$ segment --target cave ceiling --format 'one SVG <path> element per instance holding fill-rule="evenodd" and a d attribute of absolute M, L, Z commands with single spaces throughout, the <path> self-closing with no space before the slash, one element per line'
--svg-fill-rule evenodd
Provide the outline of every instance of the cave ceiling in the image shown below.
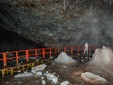
<path fill-rule="evenodd" d="M 43 43 L 47 46 L 65 46 L 82 45 L 86 42 L 87 42 L 91 45 L 112 45 L 113 41 L 113 0 L 0 0 L 0 26 L 4 27 L 6 29 L 17 33 L 23 36 L 24 37 L 36 42 L 37 43 Z"/>

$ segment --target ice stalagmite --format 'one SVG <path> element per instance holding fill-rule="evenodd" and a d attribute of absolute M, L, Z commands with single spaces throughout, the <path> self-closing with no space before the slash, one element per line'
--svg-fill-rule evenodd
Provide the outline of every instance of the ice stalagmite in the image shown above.
<path fill-rule="evenodd" d="M 93 53 L 93 58 L 91 59 L 89 63 L 92 65 L 97 66 L 97 67 L 102 69 L 107 72 L 108 72 L 113 75 L 113 52 L 111 48 L 109 47 L 103 46 L 102 48 L 96 49 L 94 55 Z"/>

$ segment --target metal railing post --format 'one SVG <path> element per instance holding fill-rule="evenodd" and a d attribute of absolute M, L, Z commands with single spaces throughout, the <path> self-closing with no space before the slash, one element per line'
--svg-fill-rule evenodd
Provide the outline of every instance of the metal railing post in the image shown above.
<path fill-rule="evenodd" d="M 45 58 L 45 49 L 43 47 L 42 52 L 42 57 Z"/>
<path fill-rule="evenodd" d="M 37 51 L 39 50 L 35 49 L 35 57 L 39 56 L 38 55 L 38 52 Z"/>
<path fill-rule="evenodd" d="M 50 48 L 50 57 L 51 59 L 52 49 L 52 48 Z"/>
<path fill-rule="evenodd" d="M 3 65 L 6 66 L 7 66 L 7 60 L 6 53 L 3 53 Z"/>
<path fill-rule="evenodd" d="M 18 55 L 18 51 L 16 51 L 16 62 L 18 65 L 18 57 L 19 59 Z"/>
<path fill-rule="evenodd" d="M 29 61 L 29 52 L 30 51 L 26 50 L 26 61 Z"/>

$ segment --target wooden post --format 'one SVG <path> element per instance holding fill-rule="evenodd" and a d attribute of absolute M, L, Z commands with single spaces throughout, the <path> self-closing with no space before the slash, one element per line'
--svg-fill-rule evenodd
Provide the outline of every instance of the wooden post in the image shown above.
<path fill-rule="evenodd" d="M 6 53 L 3 53 L 3 65 L 6 66 L 7 66 L 7 60 Z"/>
<path fill-rule="evenodd" d="M 26 50 L 26 61 L 29 61 L 29 52 L 30 51 Z"/>
<path fill-rule="evenodd" d="M 18 55 L 18 51 L 16 51 L 16 64 L 18 64 L 18 57 L 19 59 Z"/>

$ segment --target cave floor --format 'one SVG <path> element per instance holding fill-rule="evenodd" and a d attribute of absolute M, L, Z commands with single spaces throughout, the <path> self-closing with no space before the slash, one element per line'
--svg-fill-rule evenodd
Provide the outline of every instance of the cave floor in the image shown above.
<path fill-rule="evenodd" d="M 72 84 L 69 85 L 113 85 L 113 81 L 111 80 L 113 80 L 113 76 L 112 76 L 109 74 L 108 74 L 105 72 L 93 67 L 85 65 L 79 65 L 81 64 L 77 65 L 70 65 L 58 64 L 55 64 L 47 66 L 45 70 L 44 71 L 44 72 L 49 71 L 51 73 L 55 72 L 57 76 L 58 74 L 59 76 L 59 80 L 60 82 L 68 80 L 66 81 L 68 81 Z M 8 75 L 3 79 L 2 77 L 0 80 L 0 85 L 42 85 L 41 83 L 41 79 L 40 77 L 32 76 L 34 77 L 24 78 L 19 78 L 17 79 L 10 75 Z M 98 74 L 103 77 L 107 80 L 109 81 L 105 84 L 97 84 L 93 83 L 95 84 L 90 84 L 83 82 L 83 81 L 80 75 L 81 75 L 81 73 L 85 72 L 89 71 L 87 72 L 94 72 L 92 73 Z M 49 81 L 47 81 L 46 85 L 57 85 L 55 84 L 51 84 L 51 82 Z"/>

